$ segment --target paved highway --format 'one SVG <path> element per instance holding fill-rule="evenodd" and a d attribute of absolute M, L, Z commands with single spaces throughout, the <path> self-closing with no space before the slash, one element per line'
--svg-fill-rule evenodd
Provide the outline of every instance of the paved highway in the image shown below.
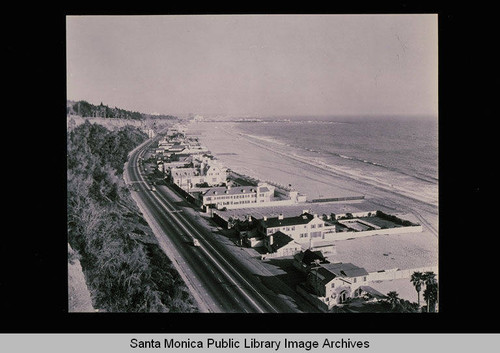
<path fill-rule="evenodd" d="M 285 301 L 274 292 L 262 284 L 251 271 L 222 244 L 215 239 L 211 231 L 195 220 L 193 216 L 184 211 L 177 205 L 177 201 L 172 195 L 173 191 L 162 185 L 155 185 L 156 191 L 150 191 L 150 186 L 145 180 L 140 160 L 151 143 L 130 153 L 127 169 L 129 183 L 134 186 L 136 195 L 145 208 L 149 218 L 153 220 L 156 230 L 155 234 L 165 238 L 160 239 L 163 243 L 168 256 L 174 261 L 182 271 L 185 279 L 203 311 L 214 312 L 268 313 L 291 312 L 298 312 L 297 305 L 291 305 L 289 301 Z M 307 312 L 318 312 L 315 308 L 305 303 L 300 304 L 306 306 Z M 191 238 L 198 239 L 200 246 L 193 246 Z M 275 286 L 284 285 L 276 281 Z"/>

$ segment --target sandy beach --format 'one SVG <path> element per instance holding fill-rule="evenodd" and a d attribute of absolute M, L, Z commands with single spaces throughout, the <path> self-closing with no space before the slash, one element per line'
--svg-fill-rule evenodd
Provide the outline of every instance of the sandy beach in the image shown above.
<path fill-rule="evenodd" d="M 438 265 L 438 220 L 437 193 L 434 200 L 426 195 L 422 197 L 399 193 L 397 185 L 389 187 L 385 184 L 374 185 L 348 175 L 343 175 L 337 171 L 332 171 L 291 154 L 286 154 L 286 145 L 276 149 L 276 142 L 241 134 L 234 122 L 191 122 L 187 127 L 187 133 L 197 136 L 202 144 L 206 146 L 223 164 L 234 171 L 264 180 L 272 180 L 284 185 L 291 185 L 298 191 L 307 195 L 307 199 L 354 196 L 363 195 L 367 201 L 393 211 L 394 214 L 411 214 L 423 227 L 423 232 L 394 235 L 383 235 L 336 242 L 337 253 L 334 260 L 342 262 L 351 262 L 363 267 L 369 272 L 395 268 L 406 269 Z"/>
<path fill-rule="evenodd" d="M 347 172 L 343 173 L 342 170 L 333 170 L 310 159 L 303 158 L 287 152 L 287 146 L 276 147 L 280 144 L 276 141 L 270 142 L 265 139 L 241 134 L 236 125 L 239 123 L 227 122 L 190 122 L 187 132 L 198 136 L 200 140 L 211 152 L 215 156 L 229 168 L 237 172 L 251 176 L 261 180 L 272 180 L 285 185 L 291 184 L 296 190 L 307 195 L 308 200 L 319 198 L 354 196 L 362 195 L 389 208 L 404 212 L 412 213 L 429 227 L 436 232 L 438 226 L 437 205 L 437 189 L 434 195 L 420 194 L 406 191 L 399 185 L 393 185 L 389 180 L 364 180 L 362 175 L 351 175 Z"/>

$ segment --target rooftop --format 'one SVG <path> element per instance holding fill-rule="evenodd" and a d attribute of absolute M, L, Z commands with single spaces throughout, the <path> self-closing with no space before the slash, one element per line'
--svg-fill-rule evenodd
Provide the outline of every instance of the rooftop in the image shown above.
<path fill-rule="evenodd" d="M 312 251 L 308 249 L 303 252 L 301 252 L 295 255 L 295 259 L 307 265 L 313 264 L 312 263 L 316 260 L 320 260 L 321 263 L 328 263 L 328 262 L 325 258 L 322 252 L 318 250 L 319 251 Z"/>
<path fill-rule="evenodd" d="M 286 234 L 279 231 L 272 235 L 273 237 L 273 242 L 271 245 L 273 252 L 275 252 L 292 241 L 293 241 L 293 238 L 292 238 Z"/>
<path fill-rule="evenodd" d="M 348 277 L 356 277 L 368 275 L 368 272 L 363 268 L 357 266 L 351 263 L 344 263 L 341 262 L 337 263 L 331 263 L 320 265 L 329 271 L 339 276 Z"/>
<path fill-rule="evenodd" d="M 231 188 L 223 187 L 213 187 L 207 190 L 204 194 L 204 196 L 219 195 L 229 194 L 230 195 L 248 193 L 256 193 L 256 187 L 254 186 L 239 186 L 237 187 L 229 187 Z"/>
<path fill-rule="evenodd" d="M 194 176 L 198 174 L 197 170 L 193 168 L 172 168 L 171 170 L 171 174 L 173 177 L 190 176 Z"/>
<path fill-rule="evenodd" d="M 282 217 L 276 217 L 259 220 L 264 227 L 269 227 L 273 228 L 274 227 L 285 226 L 305 224 L 309 223 L 314 217 L 314 216 L 308 213 L 305 213 L 299 216 L 287 217 L 280 218 Z"/>

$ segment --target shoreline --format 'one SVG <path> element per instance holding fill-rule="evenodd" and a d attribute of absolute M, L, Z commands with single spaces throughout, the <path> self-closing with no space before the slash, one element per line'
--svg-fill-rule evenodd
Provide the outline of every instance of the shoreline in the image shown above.
<path fill-rule="evenodd" d="M 273 180 L 285 185 L 291 184 L 298 192 L 306 194 L 308 200 L 320 198 L 355 196 L 362 195 L 366 198 L 385 206 L 396 209 L 402 212 L 412 213 L 429 227 L 437 237 L 438 217 L 437 193 L 435 204 L 414 196 L 403 193 L 396 189 L 366 181 L 362 178 L 356 179 L 351 175 L 342 174 L 340 170 L 331 170 L 292 153 L 288 154 L 282 150 L 274 149 L 268 144 L 258 139 L 259 143 L 243 133 L 232 123 L 216 122 L 218 123 L 191 122 L 187 127 L 188 134 L 198 130 L 202 132 L 197 134 L 201 143 L 207 147 L 214 156 L 235 172 L 241 173 L 262 180 Z M 287 146 L 279 140 L 276 144 Z"/>
<path fill-rule="evenodd" d="M 323 197 L 336 196 L 350 196 L 362 194 L 367 202 L 394 210 L 394 214 L 411 214 L 422 225 L 423 231 L 419 233 L 409 233 L 390 235 L 380 235 L 347 240 L 335 240 L 336 252 L 333 258 L 338 262 L 350 262 L 362 267 L 370 272 L 396 268 L 407 269 L 438 265 L 438 207 L 391 191 L 344 176 L 328 172 L 323 169 L 288 156 L 283 151 L 277 152 L 267 145 L 259 144 L 242 137 L 237 129 L 225 123 L 202 123 L 198 122 L 189 124 L 186 130 L 188 134 L 195 133 L 201 143 L 209 149 L 211 153 L 227 167 L 236 172 L 263 180 L 272 180 L 287 186 L 292 181 L 293 186 L 298 192 L 306 194 L 308 200 L 315 199 L 321 193 Z"/>

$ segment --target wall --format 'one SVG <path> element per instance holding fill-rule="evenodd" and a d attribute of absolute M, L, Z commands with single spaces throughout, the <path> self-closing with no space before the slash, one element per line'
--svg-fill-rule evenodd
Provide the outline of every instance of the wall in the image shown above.
<path fill-rule="evenodd" d="M 352 238 L 358 238 L 368 236 L 387 234 L 397 234 L 418 232 L 422 232 L 422 226 L 413 226 L 409 227 L 401 227 L 385 229 L 373 230 L 369 231 L 351 232 L 343 232 L 331 233 L 325 234 L 325 240 L 332 240 L 330 241 L 339 240 L 344 240 Z"/>
<path fill-rule="evenodd" d="M 252 238 L 248 238 L 246 243 L 248 246 L 253 248 L 258 247 L 262 247 L 264 246 L 264 242 L 263 239 Z"/>
<path fill-rule="evenodd" d="M 271 258 L 276 258 L 288 256 L 292 256 L 302 251 L 303 250 L 301 246 L 299 244 L 295 244 L 291 245 L 289 244 L 280 249 L 275 253 L 269 253 L 262 255 L 261 256 L 261 260 L 263 260 Z M 267 248 L 266 246 L 266 250 L 268 250 Z M 287 252 L 286 254 L 284 253 Z"/>
<path fill-rule="evenodd" d="M 292 200 L 282 200 L 278 201 L 260 202 L 254 203 L 226 205 L 222 205 L 221 207 L 225 207 L 229 210 L 230 209 L 234 209 L 253 208 L 257 207 L 278 206 L 283 206 L 292 205 L 296 204 L 296 202 Z M 206 203 L 212 203 L 212 201 L 208 202 Z M 251 199 L 254 200 L 256 199 Z"/>
<path fill-rule="evenodd" d="M 367 277 L 367 281 L 374 281 L 391 280 L 407 278 L 409 279 L 413 273 L 418 271 L 421 272 L 428 272 L 433 271 L 437 276 L 438 270 L 437 266 L 430 266 L 426 267 L 400 270 L 396 268 L 386 270 L 382 272 L 370 272 Z"/>
<path fill-rule="evenodd" d="M 228 229 L 228 224 L 227 220 L 226 220 L 220 216 L 216 213 L 214 211 L 212 218 L 214 221 L 216 223 L 222 227 Z"/>

